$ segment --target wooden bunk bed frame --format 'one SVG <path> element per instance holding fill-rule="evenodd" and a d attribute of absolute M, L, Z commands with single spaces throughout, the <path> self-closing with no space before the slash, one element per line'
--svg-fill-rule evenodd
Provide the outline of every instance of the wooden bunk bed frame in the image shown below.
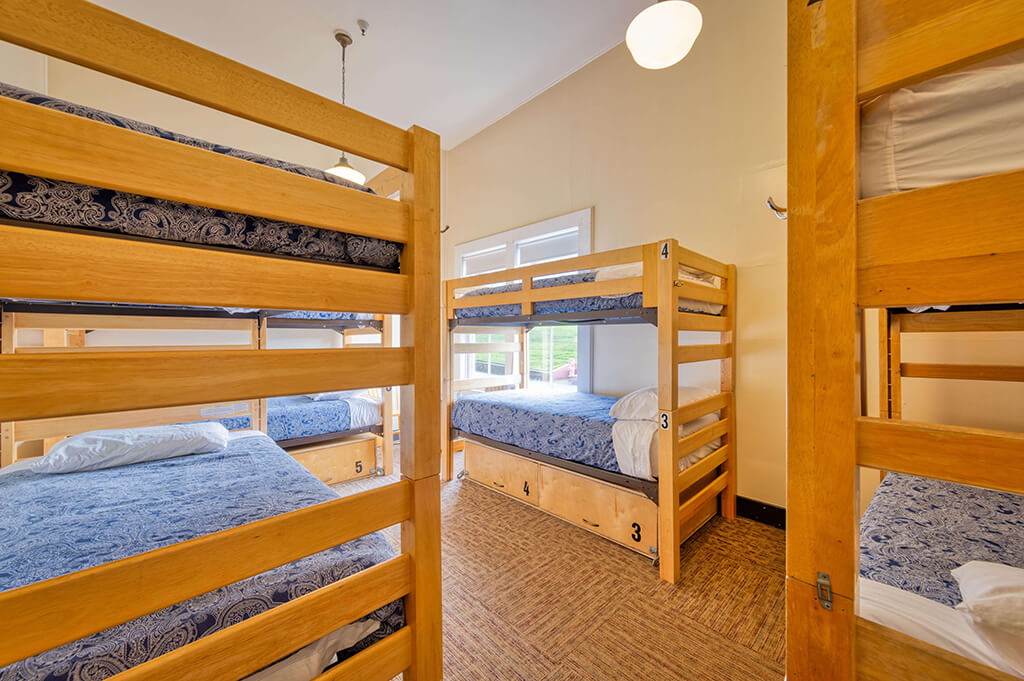
<path fill-rule="evenodd" d="M 1024 300 L 1024 244 L 1020 217 L 1024 212 L 1024 169 L 858 201 L 859 106 L 875 96 L 1015 49 L 1024 44 L 1024 6 L 1017 0 L 789 0 L 789 427 L 787 541 L 787 671 L 789 681 L 875 679 L 976 681 L 1011 677 L 856 616 L 859 542 L 858 466 L 893 471 L 1020 493 L 1024 492 L 1024 439 L 1020 434 L 864 417 L 863 347 L 858 338 L 860 310 L 924 304 L 986 304 Z"/>
<path fill-rule="evenodd" d="M 7 354 L 0 356 L 0 422 L 77 417 L 88 414 L 225 402 L 379 385 L 402 385 L 404 432 L 400 482 L 0 594 L 0 667 L 401 522 L 401 555 L 116 675 L 126 679 L 188 678 L 196 681 L 240 678 L 404 595 L 407 626 L 317 677 L 387 680 L 400 673 L 417 681 L 441 679 L 440 500 L 440 428 L 439 138 L 422 128 L 401 129 L 82 0 L 3 0 L 0 39 L 404 170 L 399 202 L 9 99 L 0 99 L 4 143 L 0 147 L 0 168 L 404 243 L 400 274 L 212 249 L 0 223 L 0 296 L 7 298 L 287 309 L 314 309 L 403 315 L 401 347 L 294 350 L 230 349 Z"/>
<path fill-rule="evenodd" d="M 445 294 L 449 329 L 445 407 L 442 428 L 447 430 L 442 478 L 450 480 L 458 439 L 464 437 L 468 477 L 643 554 L 658 557 L 661 578 L 674 583 L 680 579 L 680 545 L 719 511 L 728 519 L 735 518 L 736 458 L 734 380 L 734 335 L 737 268 L 680 247 L 674 238 L 664 241 L 447 281 Z M 528 327 L 551 323 L 570 324 L 656 323 L 658 327 L 658 397 L 660 413 L 658 481 L 651 483 L 496 443 L 451 429 L 451 405 L 457 392 L 468 390 L 527 387 Z M 678 368 L 682 363 L 721 360 L 720 394 L 683 407 L 678 404 Z M 534 302 L 641 292 L 642 309 L 534 315 Z M 641 276 L 534 289 L 532 278 L 641 262 Z M 482 352 L 505 353 L 507 375 L 454 379 L 455 355 Z M 468 307 L 520 304 L 522 315 L 512 317 L 455 318 L 457 310 Z M 520 291 L 458 297 L 460 289 L 512 281 L 522 282 Z M 680 458 L 718 438 L 723 438 L 723 446 L 701 461 L 679 473 Z M 720 316 L 678 311 L 678 300 L 683 298 L 725 305 Z M 681 424 L 718 411 L 721 420 L 681 440 L 676 435 Z M 720 332 L 720 343 L 705 345 L 679 345 L 679 331 Z M 718 277 L 720 288 L 679 279 L 680 266 Z M 453 334 L 480 333 L 503 335 L 506 340 L 495 343 L 454 343 Z"/>
<path fill-rule="evenodd" d="M 0 350 L 3 354 L 65 352 L 124 352 L 166 350 L 207 351 L 238 349 L 266 349 L 269 328 L 327 328 L 341 334 L 343 347 L 348 336 L 370 334 L 379 335 L 381 346 L 393 346 L 393 318 L 377 314 L 373 320 L 316 320 L 279 318 L 262 313 L 231 314 L 225 311 L 176 308 L 144 308 L 109 305 L 0 303 Z M 140 427 L 237 416 L 249 417 L 252 428 L 268 432 L 267 399 L 252 399 L 243 402 L 193 405 L 0 424 L 0 468 L 22 459 L 45 454 L 53 444 L 70 435 L 98 429 Z M 394 438 L 386 438 L 384 425 L 278 442 L 277 443 L 325 483 L 332 484 L 377 474 L 390 475 L 394 472 Z M 178 346 L 86 346 L 85 335 L 94 330 L 164 330 L 249 332 L 248 343 L 233 345 L 194 344 Z M 377 387 L 369 392 L 381 402 L 382 425 L 391 422 L 395 413 L 391 390 Z M 18 330 L 39 330 L 42 335 L 42 346 L 19 345 Z M 359 343 L 358 347 L 369 347 L 370 343 Z"/>

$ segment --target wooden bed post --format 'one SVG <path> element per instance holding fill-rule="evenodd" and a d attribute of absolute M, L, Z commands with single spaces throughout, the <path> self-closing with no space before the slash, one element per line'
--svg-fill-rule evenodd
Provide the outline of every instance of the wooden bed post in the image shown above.
<path fill-rule="evenodd" d="M 659 496 L 658 508 L 660 576 L 665 580 L 673 583 L 678 582 L 680 575 L 680 553 L 679 502 L 681 490 L 678 485 L 678 426 L 677 419 L 678 397 L 678 365 L 675 351 L 678 344 L 678 296 L 674 295 L 674 283 L 678 274 L 677 241 L 672 239 L 658 243 L 657 275 L 658 305 L 658 388 L 659 422 L 658 444 Z"/>
<path fill-rule="evenodd" d="M 789 281 L 788 350 L 787 651 L 787 681 L 851 681 L 854 677 L 854 613 L 857 573 L 857 470 L 855 427 L 858 405 L 856 390 L 857 337 L 856 258 L 857 53 L 854 0 L 789 1 L 788 242 Z"/>
<path fill-rule="evenodd" d="M 383 474 L 387 476 L 394 473 L 394 430 L 393 426 L 394 394 L 392 386 L 386 386 L 381 392 L 382 426 L 381 450 Z M 384 315 L 382 322 L 382 345 L 386 347 L 393 347 L 393 327 L 394 321 L 392 315 Z"/>
<path fill-rule="evenodd" d="M 15 317 L 13 313 L 5 312 L 0 312 L 0 354 L 13 354 L 16 342 Z M 13 422 L 2 422 L 0 426 L 0 467 L 12 464 L 15 459 L 15 439 Z"/>
<path fill-rule="evenodd" d="M 722 444 L 729 446 L 729 452 L 725 467 L 729 475 L 727 486 L 721 495 L 721 513 L 724 518 L 732 520 L 736 517 L 737 464 L 737 439 L 736 435 L 738 422 L 735 407 L 735 362 L 736 350 L 735 346 L 736 304 L 736 266 L 731 264 L 727 268 L 728 272 L 725 282 L 727 301 L 725 314 L 728 325 L 726 331 L 720 334 L 720 343 L 729 345 L 729 353 L 727 358 L 721 360 L 720 392 L 729 394 L 728 405 L 721 417 L 729 419 L 729 430 Z"/>
<path fill-rule="evenodd" d="M 411 592 L 405 599 L 407 620 L 413 627 L 413 661 L 405 677 L 410 681 L 439 681 L 442 676 L 442 644 L 440 546 L 440 488 L 441 432 L 438 407 L 441 402 L 440 291 L 440 145 L 438 135 L 418 127 L 409 129 L 410 146 L 410 171 L 402 183 L 401 200 L 410 204 L 412 227 L 409 241 L 402 255 L 401 271 L 411 277 L 412 313 L 402 318 L 401 327 L 402 345 L 414 348 L 413 384 L 401 390 L 402 436 L 400 452 L 402 477 L 412 482 L 412 510 L 410 519 L 402 524 L 402 550 L 413 555 L 414 572 Z"/>

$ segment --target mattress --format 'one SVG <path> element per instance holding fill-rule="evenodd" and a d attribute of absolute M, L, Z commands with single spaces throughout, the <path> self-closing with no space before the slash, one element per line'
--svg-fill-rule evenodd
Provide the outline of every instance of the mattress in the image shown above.
<path fill-rule="evenodd" d="M 628 309 L 639 309 L 643 307 L 643 293 L 636 292 L 619 296 L 594 296 L 548 301 L 539 301 L 534 303 L 534 314 L 544 314 L 578 312 L 595 312 Z M 501 304 L 456 309 L 455 314 L 456 318 L 478 318 L 522 316 L 522 308 L 520 304 Z M 533 278 L 533 288 L 538 289 L 597 281 L 600 277 L 595 270 L 557 276 Z M 523 289 L 521 283 L 516 282 L 497 286 L 490 286 L 473 289 L 466 293 L 462 298 L 468 297 L 519 291 Z M 723 306 L 699 301 L 688 301 L 682 300 L 678 310 L 683 311 L 718 315 L 721 311 Z"/>
<path fill-rule="evenodd" d="M 1024 55 L 1024 49 L 968 69 L 909 86 L 875 99 L 864 107 L 861 122 L 861 192 L 867 197 L 931 186 L 1024 168 Z"/>
<path fill-rule="evenodd" d="M 45 476 L 24 468 L 0 474 L 0 532 L 4 538 L 4 550 L 0 555 L 0 592 L 337 498 L 335 494 L 265 436 L 251 433 L 235 437 L 223 451 L 90 472 Z M 0 681 L 42 681 L 99 680 L 195 640 L 391 558 L 395 555 L 382 535 L 375 533 L 211 592 L 0 669 Z M 362 649 L 404 625 L 403 602 L 396 601 L 363 618 L 380 624 L 377 629 L 354 647 Z"/>
<path fill-rule="evenodd" d="M 547 392 L 524 390 L 507 390 L 462 396 L 455 400 L 452 409 L 452 425 L 465 432 L 531 451 L 621 474 L 613 445 L 612 426 L 615 420 L 608 413 L 617 398 L 581 392 Z"/>
<path fill-rule="evenodd" d="M 865 578 L 914 593 L 947 606 L 954 606 L 961 601 L 959 587 L 949 571 L 972 560 L 1000 563 L 1024 568 L 1024 496 L 913 476 L 889 473 L 878 488 L 861 520 L 860 575 Z"/>
<path fill-rule="evenodd" d="M 359 265 L 396 271 L 401 247 L 398 243 L 277 221 L 73 183 L 0 170 L 0 218 L 70 227 L 170 241 L 232 248 L 327 262 Z M 369 190 L 322 171 L 215 144 L 6 84 L 0 83 L 0 95 L 184 144 L 363 191 Z"/>
<path fill-rule="evenodd" d="M 289 396 L 268 399 L 268 436 L 276 442 L 348 431 L 381 424 L 380 404 L 362 396 L 339 400 L 327 400 L 315 401 L 305 396 Z M 248 416 L 237 416 L 217 420 L 230 430 L 239 430 L 252 427 Z"/>

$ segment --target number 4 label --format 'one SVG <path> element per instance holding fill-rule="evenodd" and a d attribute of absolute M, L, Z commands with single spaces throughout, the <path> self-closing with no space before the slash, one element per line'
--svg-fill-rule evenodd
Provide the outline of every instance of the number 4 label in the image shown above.
<path fill-rule="evenodd" d="M 663 242 L 660 247 L 660 259 L 664 260 L 668 260 L 670 256 L 670 242 Z"/>
<path fill-rule="evenodd" d="M 660 415 L 660 428 L 663 430 L 669 430 L 669 412 L 662 412 Z"/>

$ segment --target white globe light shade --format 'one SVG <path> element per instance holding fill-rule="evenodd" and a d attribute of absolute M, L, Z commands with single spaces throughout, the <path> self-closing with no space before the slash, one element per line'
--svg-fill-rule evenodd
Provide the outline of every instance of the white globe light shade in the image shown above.
<path fill-rule="evenodd" d="M 644 9 L 631 22 L 626 33 L 626 44 L 636 62 L 641 66 L 648 69 L 662 69 L 674 65 L 686 56 L 691 49 L 702 28 L 702 16 L 698 8 L 689 2 L 682 0 L 664 0 Z"/>
<path fill-rule="evenodd" d="M 360 185 L 364 185 L 366 180 L 365 175 L 354 168 L 350 165 L 346 157 L 342 156 L 336 165 L 324 171 L 346 180 Z"/>

